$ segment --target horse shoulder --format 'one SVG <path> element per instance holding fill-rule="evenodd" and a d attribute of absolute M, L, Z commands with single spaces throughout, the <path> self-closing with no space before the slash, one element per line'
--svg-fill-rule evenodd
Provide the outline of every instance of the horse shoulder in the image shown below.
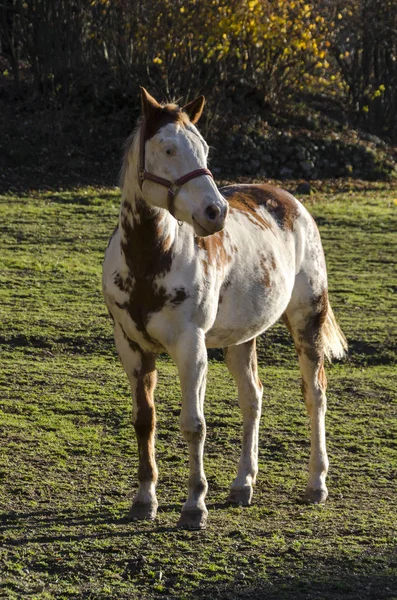
<path fill-rule="evenodd" d="M 106 303 L 109 309 L 111 304 L 126 300 L 128 288 L 132 283 L 127 266 L 120 251 L 120 232 L 117 227 L 109 241 L 105 254 L 102 272 L 102 287 Z"/>

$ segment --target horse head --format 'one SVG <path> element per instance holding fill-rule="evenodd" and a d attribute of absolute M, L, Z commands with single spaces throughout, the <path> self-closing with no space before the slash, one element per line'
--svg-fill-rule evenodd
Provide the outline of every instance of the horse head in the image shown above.
<path fill-rule="evenodd" d="M 207 166 L 208 145 L 195 126 L 201 116 L 205 102 L 204 96 L 200 96 L 181 108 L 175 104 L 160 105 L 143 87 L 141 92 L 143 116 L 140 131 L 138 178 L 143 199 L 150 205 L 167 209 L 177 220 L 189 223 L 193 226 L 196 235 L 205 237 L 223 229 L 228 211 L 228 204 L 219 191 Z"/>

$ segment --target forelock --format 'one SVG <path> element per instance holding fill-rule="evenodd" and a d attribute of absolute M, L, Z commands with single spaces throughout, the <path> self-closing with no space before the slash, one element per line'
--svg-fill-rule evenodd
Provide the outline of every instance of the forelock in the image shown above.
<path fill-rule="evenodd" d="M 180 108 L 177 104 L 171 103 L 172 104 L 167 104 L 161 107 L 161 110 L 157 116 L 146 123 L 146 139 L 150 139 L 152 137 L 163 127 L 168 124 L 178 124 L 181 126 L 187 126 L 190 122 L 188 115 L 180 109 Z"/>

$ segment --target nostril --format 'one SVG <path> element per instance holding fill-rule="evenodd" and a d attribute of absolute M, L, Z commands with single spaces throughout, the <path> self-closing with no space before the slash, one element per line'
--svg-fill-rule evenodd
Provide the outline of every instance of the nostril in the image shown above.
<path fill-rule="evenodd" d="M 205 213 L 209 220 L 214 221 L 220 214 L 220 209 L 215 205 L 211 205 L 206 208 Z"/>

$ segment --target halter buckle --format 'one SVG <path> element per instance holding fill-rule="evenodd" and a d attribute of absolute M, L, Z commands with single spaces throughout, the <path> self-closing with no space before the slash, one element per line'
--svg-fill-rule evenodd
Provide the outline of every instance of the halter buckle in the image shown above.
<path fill-rule="evenodd" d="M 169 194 L 170 194 L 174 197 L 176 196 L 180 188 L 175 182 L 172 182 L 172 183 L 168 189 Z"/>
<path fill-rule="evenodd" d="M 141 167 L 138 171 L 138 176 L 141 189 L 145 178 L 145 170 L 142 168 Z"/>

